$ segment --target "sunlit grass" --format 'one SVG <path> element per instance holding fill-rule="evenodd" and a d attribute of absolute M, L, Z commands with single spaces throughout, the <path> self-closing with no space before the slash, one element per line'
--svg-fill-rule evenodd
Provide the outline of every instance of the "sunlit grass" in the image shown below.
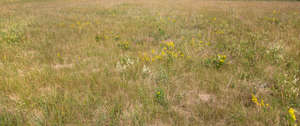
<path fill-rule="evenodd" d="M 112 125 L 212 125 L 279 125 L 299 125 L 300 95 L 300 2 L 227 1 L 169 0 L 164 1 L 154 0 L 120 0 L 116 1 L 72 0 L 61 1 L 55 0 L 5 0 L 0 2 L 0 125 Z"/>

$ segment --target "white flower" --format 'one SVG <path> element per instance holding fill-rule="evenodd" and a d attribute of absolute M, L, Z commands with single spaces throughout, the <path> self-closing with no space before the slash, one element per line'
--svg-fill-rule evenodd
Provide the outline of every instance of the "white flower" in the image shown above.
<path fill-rule="evenodd" d="M 294 76 L 294 80 L 291 82 L 294 84 L 296 84 L 298 81 L 300 79 L 295 77 L 297 76 Z"/>
<path fill-rule="evenodd" d="M 134 63 L 135 62 L 128 57 L 126 57 L 127 63 L 127 65 L 133 65 Z"/>
<path fill-rule="evenodd" d="M 144 73 L 151 73 L 151 72 L 150 68 L 145 65 L 144 64 L 142 71 Z"/>
<path fill-rule="evenodd" d="M 121 60 L 117 62 L 116 67 L 118 70 L 123 71 L 127 69 L 129 67 L 133 65 L 134 65 L 135 61 L 134 63 L 134 60 L 127 56 L 123 57 L 120 59 Z"/>

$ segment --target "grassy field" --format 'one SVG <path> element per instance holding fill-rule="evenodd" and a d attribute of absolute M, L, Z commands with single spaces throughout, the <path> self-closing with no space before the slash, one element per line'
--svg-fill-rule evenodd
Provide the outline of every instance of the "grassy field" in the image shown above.
<path fill-rule="evenodd" d="M 250 126 L 293 126 L 300 125 L 300 60 L 300 2 L 222 1 L 178 0 L 0 0 L 0 126 L 97 126 L 125 126 L 129 125 L 146 126 Z"/>

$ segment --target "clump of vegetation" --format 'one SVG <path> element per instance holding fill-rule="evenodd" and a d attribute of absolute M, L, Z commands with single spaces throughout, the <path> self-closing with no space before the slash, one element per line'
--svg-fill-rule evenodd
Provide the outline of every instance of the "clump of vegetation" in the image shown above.
<path fill-rule="evenodd" d="M 256 96 L 252 94 L 252 99 L 251 99 L 253 103 L 257 105 L 259 107 L 268 108 L 269 106 L 269 104 L 265 104 L 262 98 L 260 102 L 259 102 Z"/>
<path fill-rule="evenodd" d="M 20 26 L 16 25 L 14 25 L 12 26 L 7 29 L 3 31 L 0 31 L 0 38 L 1 36 L 0 41 L 1 41 L 5 42 L 9 44 L 14 44 L 19 43 L 23 41 L 24 41 L 25 38 L 24 33 L 22 30 L 21 28 L 20 30 Z"/>
<path fill-rule="evenodd" d="M 167 100 L 166 100 L 164 91 L 162 89 L 158 89 L 155 93 L 155 95 L 154 100 L 161 105 L 165 107 L 167 107 Z"/>
<path fill-rule="evenodd" d="M 222 55 L 218 54 L 216 57 L 216 58 L 213 59 L 213 62 L 216 68 L 218 69 L 225 64 L 225 61 L 227 57 L 225 56 L 227 55 Z"/>
<path fill-rule="evenodd" d="M 129 48 L 129 42 L 127 41 L 123 41 L 119 43 L 118 42 L 118 47 L 124 50 L 128 50 Z"/>

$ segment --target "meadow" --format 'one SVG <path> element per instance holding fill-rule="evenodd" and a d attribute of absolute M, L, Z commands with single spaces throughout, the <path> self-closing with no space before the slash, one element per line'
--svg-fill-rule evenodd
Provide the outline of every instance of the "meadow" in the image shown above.
<path fill-rule="evenodd" d="M 133 126 L 295 126 L 300 125 L 300 18 L 300 2 L 292 1 L 227 1 L 193 0 L 0 0 L 0 126 Z"/>

